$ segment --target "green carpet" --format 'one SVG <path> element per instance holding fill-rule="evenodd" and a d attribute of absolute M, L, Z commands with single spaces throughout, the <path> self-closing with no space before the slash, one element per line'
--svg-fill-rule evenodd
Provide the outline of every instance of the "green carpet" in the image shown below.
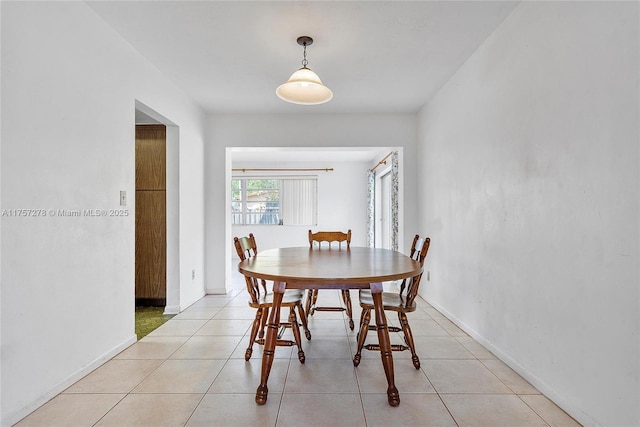
<path fill-rule="evenodd" d="M 163 324 L 175 315 L 163 315 L 164 309 L 163 307 L 136 307 L 135 312 L 135 329 L 138 341 L 139 340 Z"/>

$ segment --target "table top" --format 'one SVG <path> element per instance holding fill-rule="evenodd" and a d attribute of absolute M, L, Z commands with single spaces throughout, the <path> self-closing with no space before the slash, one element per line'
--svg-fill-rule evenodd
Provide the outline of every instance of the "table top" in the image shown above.
<path fill-rule="evenodd" d="M 365 247 L 337 248 L 313 248 L 305 247 L 276 248 L 260 252 L 255 256 L 238 264 L 238 270 L 246 276 L 286 283 L 293 286 L 300 287 L 307 285 L 323 285 L 328 288 L 334 287 L 339 288 L 347 286 L 352 287 L 367 287 L 371 283 L 383 282 L 401 279 L 419 274 L 422 270 L 420 263 L 399 252 L 386 249 Z"/>

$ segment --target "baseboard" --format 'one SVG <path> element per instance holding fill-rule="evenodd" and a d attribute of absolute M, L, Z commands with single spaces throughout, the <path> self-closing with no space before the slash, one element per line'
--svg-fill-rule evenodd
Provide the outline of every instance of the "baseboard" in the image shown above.
<path fill-rule="evenodd" d="M 231 288 L 222 288 L 216 287 L 218 288 L 206 288 L 204 294 L 207 295 L 226 295 Z"/>
<path fill-rule="evenodd" d="M 90 363 L 57 384 L 49 390 L 38 397 L 30 404 L 17 411 L 8 414 L 4 414 L 0 424 L 3 427 L 13 425 L 40 407 L 78 381 L 88 374 L 101 366 L 109 360 L 136 342 L 137 338 L 135 334 L 128 339 L 97 358 Z"/>
<path fill-rule="evenodd" d="M 587 426 L 601 426 L 597 422 L 572 402 L 560 395 L 541 379 L 526 369 L 501 349 L 494 345 L 472 328 L 467 325 L 451 313 L 439 305 L 430 301 L 426 301 L 448 319 L 496 356 L 500 360 L 512 369 L 550 400 L 581 424 Z"/>
<path fill-rule="evenodd" d="M 165 306 L 164 313 L 162 313 L 166 315 L 171 314 L 179 314 L 180 312 L 180 306 Z"/>

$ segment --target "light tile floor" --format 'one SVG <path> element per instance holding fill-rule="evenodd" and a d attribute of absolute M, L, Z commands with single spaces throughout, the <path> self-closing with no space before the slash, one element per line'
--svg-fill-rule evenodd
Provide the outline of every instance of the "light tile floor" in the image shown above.
<path fill-rule="evenodd" d="M 302 340 L 307 362 L 301 365 L 292 347 L 278 347 L 269 380 L 269 397 L 266 405 L 256 406 L 254 399 L 261 372 L 261 346 L 255 345 L 252 359 L 246 363 L 244 359 L 250 325 L 255 313 L 248 305 L 242 277 L 238 277 L 231 295 L 205 297 L 82 379 L 20 422 L 16 426 L 114 426 L 118 427 L 135 426 L 387 426 L 579 426 L 576 422 L 508 367 L 421 299 L 418 310 L 409 316 L 422 368 L 417 371 L 412 365 L 409 352 L 394 352 L 395 380 L 401 396 L 401 405 L 395 409 L 387 404 L 386 381 L 378 353 L 365 351 L 360 366 L 354 369 L 352 359 L 355 348 L 355 332 L 350 331 L 342 313 L 321 312 L 310 318 L 311 341 Z M 339 303 L 338 291 L 322 291 L 319 298 L 330 304 Z M 401 343 L 399 334 L 393 334 L 392 342 Z M 352 292 L 352 301 L 357 307 L 357 292 Z M 397 318 L 389 316 L 390 323 L 397 324 Z M 353 319 L 359 319 L 357 308 Z"/>

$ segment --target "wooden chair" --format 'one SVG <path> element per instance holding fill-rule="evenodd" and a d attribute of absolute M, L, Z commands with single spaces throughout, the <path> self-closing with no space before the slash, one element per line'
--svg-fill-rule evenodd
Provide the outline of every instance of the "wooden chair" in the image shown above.
<path fill-rule="evenodd" d="M 393 351 L 411 350 L 413 364 L 416 369 L 420 369 L 420 362 L 415 350 L 415 346 L 413 337 L 406 314 L 415 311 L 416 307 L 415 299 L 417 295 L 422 276 L 421 273 L 413 277 L 402 281 L 399 292 L 383 292 L 382 299 L 384 310 L 397 312 L 401 328 L 389 326 L 389 332 L 398 332 L 402 331 L 406 345 L 391 345 Z M 376 326 L 370 324 L 371 311 L 375 309 L 371 291 L 360 291 L 360 305 L 362 309 L 358 339 L 357 351 L 353 360 L 354 366 L 358 366 L 360 362 L 362 349 L 380 351 L 380 346 L 376 344 L 364 345 L 369 330 L 376 330 Z M 423 265 L 430 245 L 430 238 L 421 239 L 417 234 L 413 240 L 410 253 L 411 258 L 418 261 Z"/>
<path fill-rule="evenodd" d="M 290 290 L 285 292 L 282 302 L 281 307 L 289 307 L 289 315 L 288 322 L 280 322 L 276 345 L 285 346 L 297 345 L 298 349 L 298 358 L 301 363 L 305 363 L 305 356 L 302 349 L 300 331 L 295 309 L 298 309 L 307 340 L 311 340 L 311 335 L 307 325 L 307 320 L 303 306 L 304 291 L 300 290 Z M 264 346 L 264 329 L 269 315 L 269 311 L 273 305 L 273 294 L 267 291 L 266 281 L 245 276 L 247 290 L 250 296 L 249 305 L 257 310 L 252 326 L 248 348 L 245 353 L 245 360 L 250 360 L 252 353 L 252 349 L 254 342 Z M 251 232 L 248 237 L 234 237 L 234 243 L 239 259 L 243 261 L 258 254 L 255 238 Z M 286 328 L 292 328 L 295 341 L 281 339 Z"/>
<path fill-rule="evenodd" d="M 316 306 L 318 295 L 318 289 L 308 291 L 306 303 L 306 309 L 307 315 L 312 315 L 317 311 L 345 311 L 349 321 L 349 326 L 352 331 L 354 328 L 354 323 L 352 317 L 352 307 L 349 290 L 341 290 L 341 294 L 345 307 Z M 338 231 L 321 231 L 314 233 L 309 229 L 308 236 L 310 247 L 313 248 L 315 242 L 321 248 L 322 242 L 326 242 L 331 250 L 332 242 L 338 242 L 339 248 L 345 241 L 347 249 L 350 249 L 351 233 L 350 228 L 346 233 Z"/>

